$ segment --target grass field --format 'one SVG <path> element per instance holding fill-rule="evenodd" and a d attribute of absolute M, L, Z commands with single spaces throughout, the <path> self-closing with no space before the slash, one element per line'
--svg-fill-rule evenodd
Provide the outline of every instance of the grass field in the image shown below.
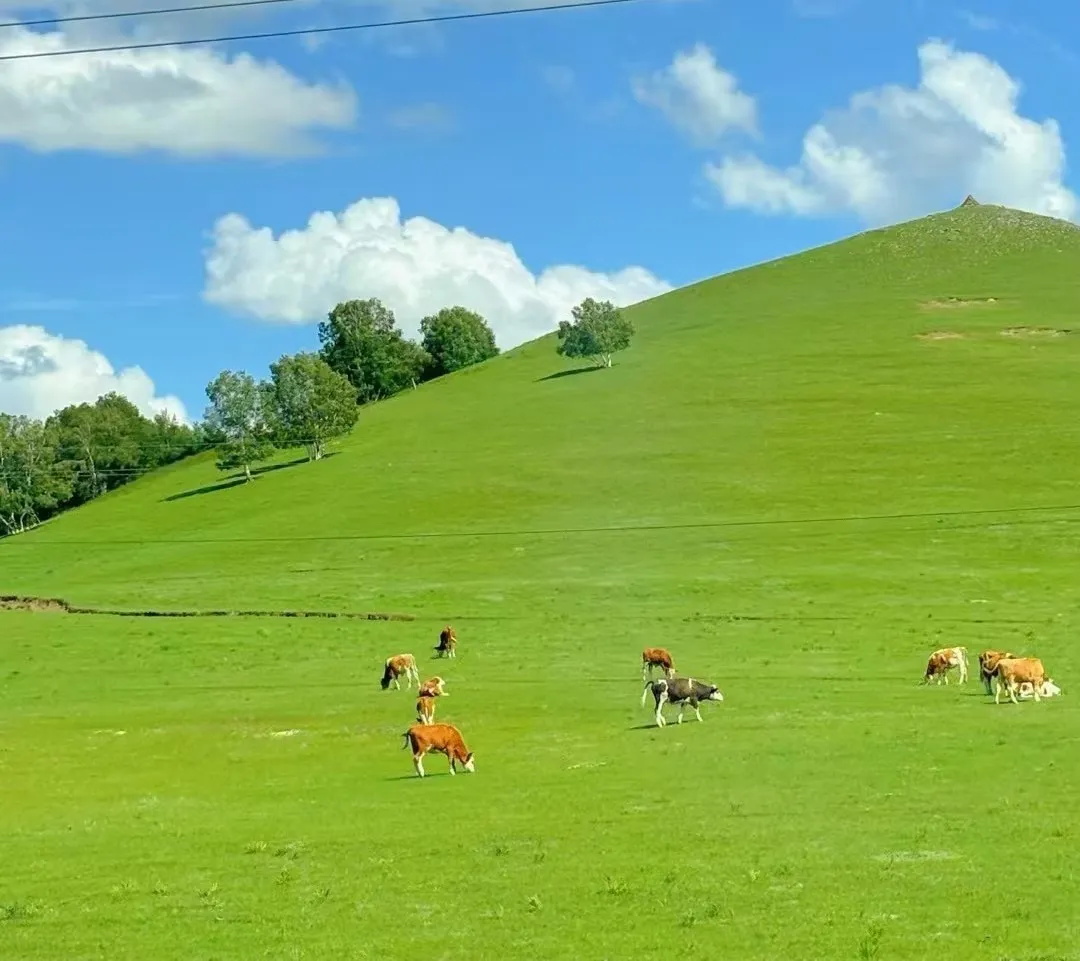
<path fill-rule="evenodd" d="M 1002 208 L 972 207 L 913 222 L 687 288 L 633 309 L 639 336 L 613 369 L 563 376 L 550 337 L 370 409 L 333 458 L 265 472 L 255 484 L 228 486 L 206 456 L 168 468 L 0 545 L 0 591 L 118 610 L 306 610 L 400 612 L 413 621 L 241 617 L 155 618 L 0 611 L 0 959 L 448 958 L 661 959 L 678 952 L 734 958 L 1080 960 L 1075 868 L 1078 845 L 1077 579 L 1080 230 Z M 977 685 L 919 688 L 927 652 L 946 643 L 1038 653 L 1066 694 L 1049 702 L 995 707 Z M 402 650 L 448 680 L 438 717 L 459 724 L 477 759 L 477 774 L 448 778 L 440 756 L 416 779 L 400 736 L 412 719 L 412 696 L 378 688 L 382 659 Z M 657 730 L 640 702 L 640 649 L 650 643 L 671 647 L 680 670 L 719 683 L 726 702 L 702 706 L 704 720 Z M 429 661 L 440 627 L 450 621 L 461 638 L 457 661 Z"/>

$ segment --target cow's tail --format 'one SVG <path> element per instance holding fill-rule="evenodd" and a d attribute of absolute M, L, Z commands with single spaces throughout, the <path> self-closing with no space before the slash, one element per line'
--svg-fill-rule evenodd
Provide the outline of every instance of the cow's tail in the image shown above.
<path fill-rule="evenodd" d="M 402 749 L 407 749 L 410 745 L 410 735 L 409 731 L 405 731 L 403 735 L 404 742 Z"/>
<path fill-rule="evenodd" d="M 643 692 L 640 703 L 643 708 L 646 704 L 648 695 L 655 685 L 666 685 L 666 681 L 662 679 L 654 681 L 650 679 L 650 680 L 646 682 Z"/>

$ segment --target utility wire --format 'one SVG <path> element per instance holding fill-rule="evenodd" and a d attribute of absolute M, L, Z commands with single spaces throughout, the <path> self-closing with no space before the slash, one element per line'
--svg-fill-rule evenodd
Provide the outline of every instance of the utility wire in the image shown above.
<path fill-rule="evenodd" d="M 91 54 L 193 45 L 335 33 L 412 25 L 490 18 L 567 9 L 577 9 L 631 3 L 639 0 L 575 0 L 571 2 L 502 10 L 484 11 L 352 24 L 270 31 L 257 33 L 200 38 L 112 45 L 108 46 L 39 51 L 31 53 L 1 55 L 0 61 L 14 61 L 49 57 Z"/>
<path fill-rule="evenodd" d="M 72 16 L 22 21 L 0 22 L 0 29 L 11 27 L 27 27 L 128 18 L 235 8 L 254 7 L 275 4 L 301 2 L 301 0 L 227 0 L 227 2 L 202 4 L 182 7 L 158 8 Z"/>

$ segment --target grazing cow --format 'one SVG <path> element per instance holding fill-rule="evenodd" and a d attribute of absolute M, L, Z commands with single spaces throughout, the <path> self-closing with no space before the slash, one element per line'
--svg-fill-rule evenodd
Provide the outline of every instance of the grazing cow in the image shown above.
<path fill-rule="evenodd" d="M 1003 659 L 998 662 L 995 675 L 997 680 L 995 691 L 995 704 L 999 703 L 1002 689 L 1006 690 L 1013 704 L 1018 703 L 1016 693 L 1022 683 L 1028 682 L 1032 687 L 1032 693 L 1036 702 L 1041 699 L 1043 686 L 1047 678 L 1041 659 L 1032 657 Z"/>
<path fill-rule="evenodd" d="M 723 696 L 716 686 L 692 678 L 672 677 L 646 681 L 641 700 L 641 707 L 645 706 L 648 694 L 652 692 L 655 702 L 655 715 L 657 726 L 664 726 L 666 722 L 662 715 L 662 708 L 665 703 L 679 704 L 678 723 L 682 724 L 684 708 L 688 705 L 693 709 L 699 722 L 703 720 L 699 707 L 701 701 L 723 701 Z"/>
<path fill-rule="evenodd" d="M 439 643 L 434 649 L 436 652 L 437 656 L 447 656 L 451 658 L 455 658 L 457 641 L 456 634 L 452 626 L 448 626 L 440 632 Z"/>
<path fill-rule="evenodd" d="M 665 677 L 670 678 L 674 677 L 673 659 L 669 651 L 663 648 L 650 648 L 643 649 L 642 656 L 642 681 L 646 680 L 651 677 L 654 667 L 659 667 L 663 670 Z"/>
<path fill-rule="evenodd" d="M 1016 655 L 1012 652 L 991 650 L 983 650 L 978 656 L 980 671 L 980 677 L 988 695 L 992 693 L 991 679 L 996 673 L 997 664 L 1003 659 L 1015 659 Z"/>
<path fill-rule="evenodd" d="M 424 725 L 430 725 L 434 723 L 436 697 L 429 695 L 420 695 L 416 702 L 417 722 Z"/>
<path fill-rule="evenodd" d="M 406 678 L 406 687 L 410 687 L 413 678 L 420 684 L 419 675 L 414 656 L 407 653 L 392 656 L 385 661 L 384 672 L 380 682 L 382 689 L 386 691 L 392 682 L 397 690 L 401 688 L 399 679 L 403 674 Z"/>
<path fill-rule="evenodd" d="M 423 682 L 418 691 L 418 696 L 436 697 L 439 696 L 448 696 L 445 690 L 445 682 L 443 678 L 439 676 L 435 676 Z"/>
<path fill-rule="evenodd" d="M 922 683 L 928 683 L 932 678 L 940 685 L 942 678 L 948 686 L 948 670 L 952 667 L 959 668 L 960 678 L 959 683 L 964 684 L 967 679 L 967 653 L 965 647 L 954 647 L 936 650 L 930 655 Z"/>
<path fill-rule="evenodd" d="M 412 726 L 404 733 L 405 747 L 411 746 L 414 766 L 419 776 L 424 778 L 423 757 L 428 752 L 442 753 L 448 757 L 451 775 L 456 774 L 456 764 L 461 763 L 465 771 L 475 773 L 474 754 L 468 750 L 458 729 L 452 725 L 443 723 L 429 725 L 417 724 Z"/>

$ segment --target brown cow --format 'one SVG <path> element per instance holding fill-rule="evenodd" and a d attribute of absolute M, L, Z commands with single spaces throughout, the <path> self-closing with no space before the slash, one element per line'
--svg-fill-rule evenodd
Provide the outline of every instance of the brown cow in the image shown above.
<path fill-rule="evenodd" d="M 387 690 L 392 682 L 397 690 L 401 688 L 399 679 L 403 674 L 406 678 L 406 686 L 410 688 L 412 679 L 415 678 L 419 688 L 419 674 L 413 654 L 406 653 L 393 656 L 387 659 L 384 666 L 384 673 L 380 683 L 383 690 Z"/>
<path fill-rule="evenodd" d="M 426 725 L 430 725 L 434 723 L 436 697 L 429 695 L 420 695 L 416 701 L 417 721 L 421 724 Z"/>
<path fill-rule="evenodd" d="M 431 697 L 444 696 L 448 696 L 445 690 L 445 682 L 443 678 L 439 676 L 435 676 L 423 682 L 418 689 L 418 696 L 426 696 Z"/>
<path fill-rule="evenodd" d="M 936 650 L 929 656 L 922 684 L 928 683 L 934 678 L 939 685 L 942 679 L 948 685 L 948 670 L 952 667 L 959 668 L 960 677 L 958 682 L 965 683 L 967 679 L 967 653 L 965 647 L 954 647 Z"/>
<path fill-rule="evenodd" d="M 668 679 L 672 678 L 675 673 L 672 656 L 669 651 L 663 648 L 650 648 L 643 649 L 642 656 L 642 680 L 644 681 L 651 677 L 654 667 L 660 667 Z"/>
<path fill-rule="evenodd" d="M 475 773 L 474 754 L 468 750 L 458 729 L 452 725 L 443 723 L 429 725 L 417 724 L 410 727 L 404 734 L 405 743 L 403 747 L 412 747 L 414 766 L 419 776 L 424 778 L 423 757 L 428 752 L 442 753 L 448 757 L 451 775 L 456 774 L 456 764 L 460 762 L 466 772 Z"/>
<path fill-rule="evenodd" d="M 437 656 L 447 656 L 454 659 L 456 655 L 457 636 L 453 628 L 449 625 L 440 632 L 439 643 L 434 649 L 436 652 Z"/>
<path fill-rule="evenodd" d="M 979 653 L 978 657 L 980 669 L 980 677 L 984 685 L 987 695 L 992 693 L 991 679 L 995 674 L 998 663 L 1003 659 L 1015 659 L 1016 655 L 1012 652 L 991 650 L 987 649 Z"/>
<path fill-rule="evenodd" d="M 1003 688 L 1007 691 L 1012 702 L 1017 705 L 1016 693 L 1022 684 L 1029 683 L 1036 703 L 1042 698 L 1042 692 L 1046 679 L 1046 672 L 1040 659 L 1035 657 L 1025 657 L 1023 658 L 1003 658 L 998 662 L 996 672 L 997 684 L 995 690 L 995 703 L 1000 703 L 1000 694 Z"/>

